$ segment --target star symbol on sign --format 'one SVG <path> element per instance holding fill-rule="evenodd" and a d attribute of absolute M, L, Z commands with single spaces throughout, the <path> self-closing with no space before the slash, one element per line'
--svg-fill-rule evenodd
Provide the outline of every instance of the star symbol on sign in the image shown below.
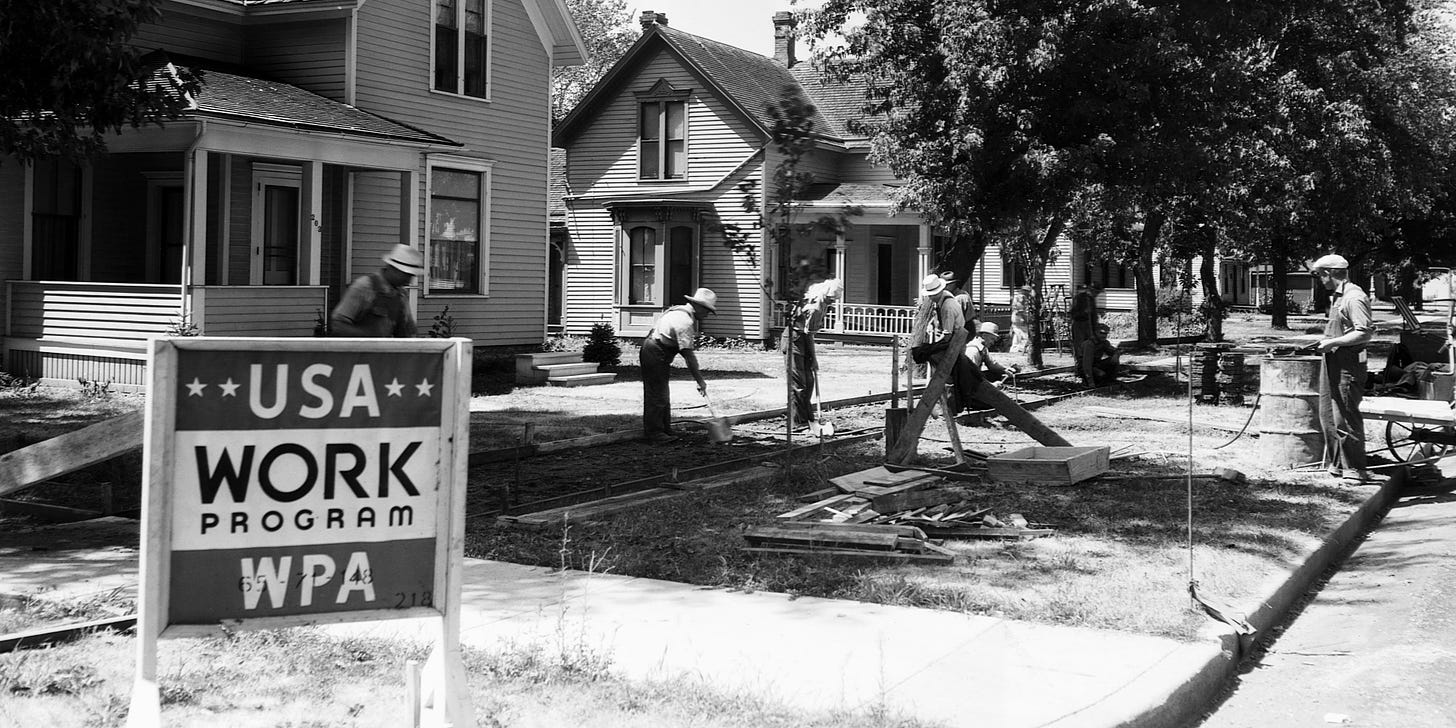
<path fill-rule="evenodd" d="M 227 381 L 219 386 L 222 391 L 222 397 L 229 397 L 236 396 L 236 390 L 240 387 L 240 383 L 234 383 L 230 376 Z"/>
<path fill-rule="evenodd" d="M 389 391 L 387 396 L 394 397 L 402 397 L 402 390 L 405 385 L 399 383 L 396 376 L 385 388 Z"/>
<path fill-rule="evenodd" d="M 190 383 L 185 385 L 189 390 L 189 396 L 194 396 L 201 397 L 203 391 L 208 385 L 200 382 L 198 378 L 194 377 L 194 380 Z"/>
<path fill-rule="evenodd" d="M 429 383 L 428 379 L 422 379 L 421 384 L 414 385 L 418 391 L 417 396 L 422 396 L 426 397 L 430 396 L 434 385 Z"/>

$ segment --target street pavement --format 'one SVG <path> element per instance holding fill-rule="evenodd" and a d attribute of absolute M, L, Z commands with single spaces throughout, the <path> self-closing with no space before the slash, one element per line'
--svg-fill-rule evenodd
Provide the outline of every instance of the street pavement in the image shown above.
<path fill-rule="evenodd" d="M 1277 638 L 1254 654 L 1200 728 L 1297 728 L 1338 725 L 1366 728 L 1456 728 L 1456 465 L 1447 460 L 1442 473 L 1430 467 L 1417 472 L 1384 519 L 1361 540 L 1352 555 L 1314 591 Z"/>

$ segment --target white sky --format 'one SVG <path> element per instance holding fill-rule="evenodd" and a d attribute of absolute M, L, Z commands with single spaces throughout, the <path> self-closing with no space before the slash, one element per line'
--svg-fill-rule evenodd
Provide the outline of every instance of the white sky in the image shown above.
<path fill-rule="evenodd" d="M 818 5 L 814 0 L 800 0 L 797 5 L 788 0 L 629 0 L 628 5 L 635 20 L 641 13 L 649 10 L 666 14 L 671 27 L 770 57 L 773 55 L 773 33 L 772 16 L 779 11 L 796 11 Z M 801 40 L 799 47 L 801 56 L 805 46 Z"/>

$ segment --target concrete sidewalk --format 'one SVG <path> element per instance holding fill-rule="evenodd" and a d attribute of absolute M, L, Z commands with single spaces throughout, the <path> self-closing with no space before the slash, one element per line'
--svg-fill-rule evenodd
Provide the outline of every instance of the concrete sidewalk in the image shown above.
<path fill-rule="evenodd" d="M 1181 726 L 1212 702 L 1236 667 L 1239 640 L 1213 629 L 1195 644 L 1109 631 L 1062 627 L 920 609 L 764 593 L 741 593 L 656 580 L 547 569 L 467 558 L 462 617 L 463 642 L 485 648 L 510 646 L 593 651 L 609 658 L 617 674 L 634 679 L 696 678 L 723 690 L 741 690 L 809 710 L 879 710 L 950 726 L 1013 728 L 1089 726 Z M 0 594 L 70 597 L 136 587 L 136 550 L 86 546 L 83 534 L 97 522 L 55 527 L 30 537 L 7 535 L 0 543 Z M 1272 624 L 1362 528 L 1381 513 L 1398 483 L 1372 488 L 1368 502 L 1294 573 L 1270 582 L 1267 597 L 1249 618 L 1259 628 Z M 424 625 L 406 620 L 332 627 L 384 637 L 419 637 Z M 105 518 L 106 527 L 136 531 L 135 523 Z"/>

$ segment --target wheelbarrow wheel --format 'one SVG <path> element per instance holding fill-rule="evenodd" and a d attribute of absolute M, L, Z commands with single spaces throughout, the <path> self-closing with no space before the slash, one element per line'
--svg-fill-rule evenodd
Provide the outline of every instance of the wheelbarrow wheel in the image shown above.
<path fill-rule="evenodd" d="M 1404 422 L 1392 420 L 1387 422 L 1385 437 L 1387 448 L 1396 461 L 1412 462 L 1426 458 L 1444 455 L 1449 446 L 1443 443 L 1428 441 L 1419 434 L 1428 429 Z"/>

